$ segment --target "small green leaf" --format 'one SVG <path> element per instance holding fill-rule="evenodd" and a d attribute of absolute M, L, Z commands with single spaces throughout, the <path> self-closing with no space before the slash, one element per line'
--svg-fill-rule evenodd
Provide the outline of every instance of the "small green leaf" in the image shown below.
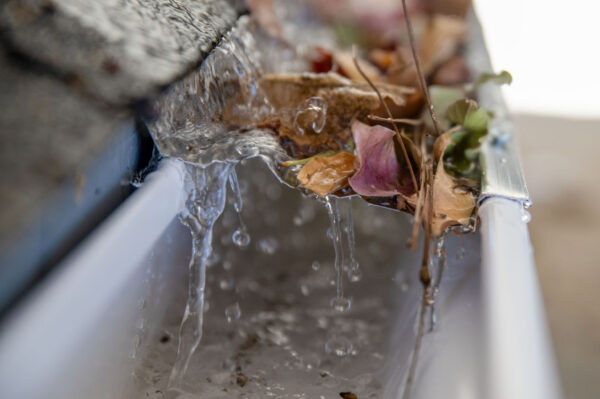
<path fill-rule="evenodd" d="M 433 85 L 429 87 L 429 90 L 431 99 L 434 110 L 440 119 L 439 121 L 444 131 L 450 128 L 451 122 L 445 117 L 448 107 L 458 100 L 464 97 L 465 94 L 463 90 L 441 86 Z M 422 116 L 426 127 L 432 132 L 435 131 L 431 117 L 428 111 L 425 109 Z"/>
<path fill-rule="evenodd" d="M 493 73 L 482 73 L 474 83 L 474 87 L 476 88 L 484 84 L 489 82 L 494 83 L 498 85 L 503 85 L 505 84 L 510 85 L 513 79 L 511 74 L 507 71 L 504 70 L 497 74 Z"/>
<path fill-rule="evenodd" d="M 469 131 L 476 132 L 481 132 L 486 131 L 490 120 L 490 114 L 486 110 L 479 108 L 477 103 L 473 100 L 469 99 L 460 99 L 447 108 L 446 117 L 451 121 L 462 126 Z"/>
<path fill-rule="evenodd" d="M 446 117 L 452 122 L 459 125 L 464 125 L 464 121 L 471 110 L 478 110 L 478 105 L 474 100 L 462 98 L 456 101 L 448 107 L 446 113 Z"/>
<path fill-rule="evenodd" d="M 490 119 L 487 111 L 480 108 L 470 109 L 468 110 L 463 122 L 463 125 L 467 130 L 475 132 L 482 132 L 487 130 Z"/>

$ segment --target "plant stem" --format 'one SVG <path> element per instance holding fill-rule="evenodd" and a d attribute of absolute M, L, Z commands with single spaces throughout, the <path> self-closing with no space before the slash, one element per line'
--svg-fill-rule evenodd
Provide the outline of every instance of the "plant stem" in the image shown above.
<path fill-rule="evenodd" d="M 359 65 L 356 52 L 356 47 L 354 44 L 352 48 L 353 60 L 354 64 L 358 71 L 365 80 L 369 85 L 376 93 L 381 103 L 384 107 L 388 115 L 389 119 L 393 119 L 393 116 L 387 104 L 383 99 L 382 95 L 376 87 L 372 82 L 362 70 Z M 401 134 L 395 122 L 392 122 L 398 140 L 400 145 L 411 176 L 412 183 L 414 188 L 415 192 L 418 192 L 418 186 L 415 174 L 405 145 Z"/>
<path fill-rule="evenodd" d="M 437 136 L 441 135 L 443 131 L 435 114 L 426 82 L 423 74 L 421 68 L 419 58 L 417 53 L 416 44 L 412 27 L 408 13 L 408 9 L 406 5 L 406 0 L 402 0 L 403 11 L 408 33 L 410 45 L 414 60 L 417 71 L 418 79 L 425 96 L 429 113 L 430 113 Z"/>
<path fill-rule="evenodd" d="M 382 117 L 374 115 L 368 115 L 368 119 L 379 122 L 396 123 L 401 123 L 414 126 L 419 126 L 423 124 L 423 120 L 421 119 L 396 118 L 390 118 Z"/>

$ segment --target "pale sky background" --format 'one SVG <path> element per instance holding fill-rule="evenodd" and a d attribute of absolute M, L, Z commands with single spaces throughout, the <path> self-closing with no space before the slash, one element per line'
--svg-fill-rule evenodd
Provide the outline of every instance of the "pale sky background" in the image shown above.
<path fill-rule="evenodd" d="M 560 116 L 592 118 L 600 118 L 600 54 L 598 41 L 600 37 L 600 3 L 593 0 L 501 0 L 475 0 L 476 9 L 483 26 L 488 46 L 495 69 L 505 69 L 511 72 L 514 78 L 513 86 L 503 89 L 509 105 L 512 111 Z"/>

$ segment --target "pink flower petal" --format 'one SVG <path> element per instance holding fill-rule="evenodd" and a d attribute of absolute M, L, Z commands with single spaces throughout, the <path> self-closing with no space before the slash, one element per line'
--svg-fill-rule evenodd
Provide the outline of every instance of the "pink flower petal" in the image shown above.
<path fill-rule="evenodd" d="M 360 166 L 357 173 L 349 179 L 349 183 L 353 190 L 360 195 L 367 196 L 383 197 L 401 194 L 408 196 L 415 193 L 409 173 L 398 161 L 394 145 L 394 131 L 380 125 L 370 126 L 356 120 L 352 122 L 351 129 L 356 146 L 357 156 Z"/>

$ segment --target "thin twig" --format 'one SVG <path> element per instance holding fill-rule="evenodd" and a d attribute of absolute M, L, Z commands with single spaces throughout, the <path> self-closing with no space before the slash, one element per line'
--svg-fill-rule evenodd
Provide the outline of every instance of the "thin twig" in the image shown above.
<path fill-rule="evenodd" d="M 413 222 L 413 226 L 411 238 L 409 242 L 411 250 L 416 250 L 418 238 L 419 228 L 422 223 L 423 213 L 423 208 L 425 197 L 425 189 L 426 179 L 421 178 L 421 185 L 418 194 L 417 200 Z M 420 134 L 416 136 L 419 140 L 420 147 L 422 156 L 420 168 L 422 170 L 426 170 L 427 154 L 426 142 L 424 139 L 424 134 Z"/>
<path fill-rule="evenodd" d="M 405 124 L 415 126 L 419 126 L 423 124 L 424 123 L 422 119 L 418 119 L 398 118 L 390 118 L 382 117 L 374 115 L 368 115 L 368 119 L 379 122 L 396 123 Z"/>
<path fill-rule="evenodd" d="M 433 208 L 433 166 L 431 160 L 428 160 L 425 165 L 424 175 L 426 191 L 423 223 L 424 231 L 424 244 L 420 275 L 420 280 L 425 289 L 431 284 L 431 278 L 428 267 L 429 263 L 429 255 L 430 243 L 432 236 Z"/>
<path fill-rule="evenodd" d="M 435 114 L 428 89 L 424 76 L 422 72 L 416 48 L 416 44 L 412 27 L 408 13 L 408 9 L 406 5 L 406 0 L 402 0 L 405 22 L 406 22 L 410 45 L 414 60 L 420 85 L 424 93 L 426 100 L 429 112 L 431 116 L 436 133 L 437 136 L 441 135 L 443 131 Z"/>
<path fill-rule="evenodd" d="M 431 160 L 428 159 L 425 163 L 421 177 L 424 182 L 424 192 L 420 193 L 424 198 L 424 205 L 421 211 L 423 215 L 422 219 L 423 221 L 424 235 L 422 260 L 420 270 L 420 279 L 423 289 L 417 333 L 410 365 L 403 393 L 403 399 L 409 399 L 413 382 L 416 374 L 421 345 L 424 333 L 424 325 L 425 311 L 430 288 L 431 290 L 431 276 L 429 270 L 429 258 L 431 238 L 431 225 L 433 213 L 433 186 L 432 182 L 433 174 L 433 166 Z"/>
<path fill-rule="evenodd" d="M 432 233 L 433 211 L 433 160 L 423 150 L 421 174 L 422 189 L 419 193 L 416 216 L 413 226 L 412 246 L 416 246 L 416 237 L 418 233 L 418 222 L 422 222 L 424 233 L 423 252 L 420 270 L 420 278 L 423 288 L 423 292 L 420 309 L 417 335 L 403 394 L 403 399 L 409 399 L 418 364 L 418 360 L 424 332 L 424 323 L 426 303 L 431 285 L 431 276 L 429 272 L 429 256 Z M 425 78 L 422 72 L 418 56 L 413 32 L 406 4 L 406 0 L 402 0 L 403 9 L 411 48 L 420 85 L 423 90 L 437 136 L 443 134 L 433 107 Z M 420 138 L 422 148 L 426 147 L 426 138 L 422 134 Z"/>
<path fill-rule="evenodd" d="M 424 335 L 425 314 L 426 312 L 427 291 L 424 288 L 419 313 L 419 317 L 417 329 L 417 333 L 407 377 L 404 388 L 402 399 L 409 399 L 413 383 L 417 368 L 419 354 L 422 343 L 422 339 Z"/>
<path fill-rule="evenodd" d="M 381 103 L 384 107 L 390 119 L 393 119 L 393 116 L 387 104 L 383 99 L 382 95 L 376 87 L 372 82 L 362 70 L 359 65 L 357 57 L 356 48 L 354 44 L 352 48 L 353 61 L 356 68 L 361 75 L 376 93 Z M 402 137 L 396 123 L 392 122 L 395 131 L 404 156 L 406 162 L 408 166 L 412 181 L 415 192 L 418 192 L 418 186 L 415 174 L 413 170 L 407 150 Z"/>

